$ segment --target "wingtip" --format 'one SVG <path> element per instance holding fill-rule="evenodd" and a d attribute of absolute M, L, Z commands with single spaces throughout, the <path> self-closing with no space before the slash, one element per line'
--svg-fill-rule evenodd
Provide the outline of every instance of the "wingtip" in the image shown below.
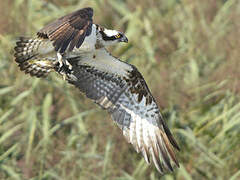
<path fill-rule="evenodd" d="M 163 126 L 165 132 L 170 142 L 174 148 L 176 148 L 179 152 L 181 150 L 178 144 L 174 138 L 167 125 L 161 116 L 160 115 L 160 120 Z"/>
<path fill-rule="evenodd" d="M 143 156 L 145 160 L 149 165 L 150 163 L 150 155 L 148 151 L 148 149 L 145 144 L 143 144 L 142 151 Z"/>
<path fill-rule="evenodd" d="M 170 141 L 171 143 L 174 147 L 175 148 L 179 151 L 181 151 L 181 149 L 175 139 L 172 137 Z"/>

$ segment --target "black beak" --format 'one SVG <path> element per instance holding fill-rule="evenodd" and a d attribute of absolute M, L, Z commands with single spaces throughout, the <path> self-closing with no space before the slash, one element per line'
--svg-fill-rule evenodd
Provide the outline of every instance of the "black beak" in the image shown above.
<path fill-rule="evenodd" d="M 122 42 L 128 43 L 128 39 L 124 34 L 120 40 Z"/>

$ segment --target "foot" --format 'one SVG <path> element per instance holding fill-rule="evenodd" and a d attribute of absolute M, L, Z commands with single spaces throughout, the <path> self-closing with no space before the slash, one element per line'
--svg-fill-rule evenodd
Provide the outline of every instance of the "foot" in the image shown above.
<path fill-rule="evenodd" d="M 65 69 L 69 68 L 67 69 L 72 70 L 72 65 L 64 58 L 64 54 L 62 54 L 58 52 L 57 55 L 57 59 L 59 63 L 59 71 L 58 69 L 59 73 L 62 69 L 64 65 L 66 67 L 63 69 Z"/>
<path fill-rule="evenodd" d="M 68 70 L 72 70 L 72 65 L 67 61 L 69 60 L 65 60 L 65 62 L 66 66 L 70 69 Z"/>
<path fill-rule="evenodd" d="M 60 69 L 63 65 L 63 57 L 61 53 L 57 52 L 57 59 L 59 63 L 59 67 Z"/>
<path fill-rule="evenodd" d="M 71 72 L 64 64 L 63 66 L 58 68 L 58 72 L 63 78 L 63 80 L 66 80 L 69 74 L 71 74 Z"/>

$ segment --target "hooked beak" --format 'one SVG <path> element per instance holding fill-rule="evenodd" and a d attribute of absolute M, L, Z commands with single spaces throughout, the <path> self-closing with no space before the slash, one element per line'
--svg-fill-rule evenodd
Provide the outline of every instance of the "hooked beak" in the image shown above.
<path fill-rule="evenodd" d="M 128 43 L 128 39 L 124 34 L 123 36 L 120 40 L 120 42 L 123 42 Z"/>

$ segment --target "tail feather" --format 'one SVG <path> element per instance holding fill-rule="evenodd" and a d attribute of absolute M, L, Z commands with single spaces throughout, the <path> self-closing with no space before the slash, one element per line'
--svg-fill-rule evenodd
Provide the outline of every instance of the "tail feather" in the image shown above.
<path fill-rule="evenodd" d="M 26 61 L 38 55 L 38 51 L 37 53 L 38 48 L 42 41 L 41 39 L 34 39 L 25 37 L 21 37 L 20 36 L 19 41 L 16 42 L 16 47 L 14 48 L 15 52 L 14 56 L 16 57 L 16 61 L 17 63 L 21 63 Z"/>
<path fill-rule="evenodd" d="M 42 77 L 46 77 L 55 67 L 55 65 L 53 61 L 46 60 L 40 59 L 42 60 L 35 59 L 37 60 L 33 60 L 27 61 L 23 63 L 19 64 L 20 70 L 25 72 L 26 74 L 30 74 L 31 76 Z"/>
<path fill-rule="evenodd" d="M 39 38 L 34 38 L 36 39 L 25 37 L 20 37 L 18 42 L 17 40 L 16 45 L 15 49 L 14 47 L 15 52 L 14 57 L 15 55 L 15 60 L 18 64 L 20 68 L 20 70 L 30 74 L 31 76 L 42 77 L 46 77 L 50 71 L 51 71 L 55 68 L 56 64 L 56 62 L 47 58 L 41 58 L 37 55 L 39 55 L 39 46 L 41 49 L 41 44 L 43 43 L 43 39 Z"/>

